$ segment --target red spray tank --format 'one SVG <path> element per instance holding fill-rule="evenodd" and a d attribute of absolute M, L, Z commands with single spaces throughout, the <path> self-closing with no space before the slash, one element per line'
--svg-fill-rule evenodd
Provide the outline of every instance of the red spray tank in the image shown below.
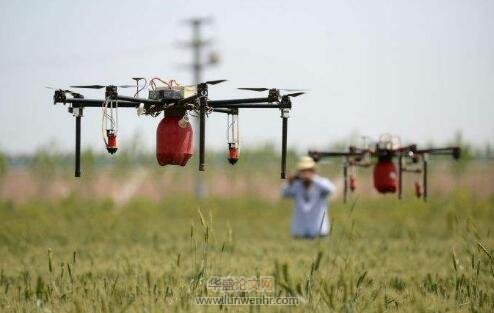
<path fill-rule="evenodd" d="M 395 166 L 391 159 L 380 159 L 376 165 L 375 165 L 373 174 L 374 180 L 374 185 L 376 190 L 381 193 L 392 193 L 396 192 L 397 186 L 397 171 Z"/>
<path fill-rule="evenodd" d="M 192 155 L 193 151 L 193 131 L 189 122 L 182 116 L 165 116 L 160 122 L 157 129 L 156 138 L 156 155 L 159 165 L 164 166 L 169 164 L 172 165 L 176 165 L 185 166 Z"/>

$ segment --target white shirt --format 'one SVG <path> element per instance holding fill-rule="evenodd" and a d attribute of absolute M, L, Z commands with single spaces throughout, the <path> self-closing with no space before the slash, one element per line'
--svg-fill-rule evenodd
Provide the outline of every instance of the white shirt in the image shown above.
<path fill-rule="evenodd" d="M 292 219 L 291 232 L 292 236 L 315 237 L 321 235 L 327 235 L 329 232 L 329 226 L 328 207 L 327 200 L 330 194 L 334 192 L 336 188 L 332 182 L 325 178 L 316 175 L 313 180 L 311 185 L 306 189 L 301 180 L 295 180 L 291 185 L 285 184 L 282 189 L 282 193 L 283 197 L 289 197 L 294 199 L 294 203 Z"/>

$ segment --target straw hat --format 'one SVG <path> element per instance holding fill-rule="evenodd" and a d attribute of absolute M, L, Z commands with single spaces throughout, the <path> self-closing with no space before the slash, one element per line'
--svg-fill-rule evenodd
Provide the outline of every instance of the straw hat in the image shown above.
<path fill-rule="evenodd" d="M 305 170 L 314 169 L 316 164 L 312 158 L 308 156 L 301 157 L 297 165 L 297 170 L 300 171 Z"/>

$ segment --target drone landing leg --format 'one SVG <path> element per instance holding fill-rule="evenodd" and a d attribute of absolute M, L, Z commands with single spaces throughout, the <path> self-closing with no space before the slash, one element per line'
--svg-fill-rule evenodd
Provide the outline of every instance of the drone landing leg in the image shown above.
<path fill-rule="evenodd" d="M 428 188 L 427 184 L 428 182 L 427 178 L 428 170 L 428 161 L 427 159 L 428 155 L 424 153 L 423 158 L 423 198 L 425 203 L 427 201 L 428 191 L 427 192 Z"/>
<path fill-rule="evenodd" d="M 80 177 L 81 175 L 80 165 L 81 147 L 81 116 L 80 112 L 76 115 L 75 119 L 76 123 L 75 128 L 75 177 Z M 79 110 L 83 110 L 80 107 Z"/>
<path fill-rule="evenodd" d="M 344 184 L 343 199 L 343 203 L 346 203 L 347 199 L 348 183 L 348 158 L 346 158 L 343 165 L 343 170 Z"/>
<path fill-rule="evenodd" d="M 204 109 L 201 105 L 200 111 L 199 124 L 199 171 L 204 171 L 205 169 L 205 114 Z"/>
<path fill-rule="evenodd" d="M 202 96 L 199 100 L 199 171 L 205 171 L 205 123 L 206 117 L 207 95 L 207 86 L 201 86 L 201 90 L 197 90 Z"/>
<path fill-rule="evenodd" d="M 398 182 L 398 199 L 402 199 L 402 182 L 403 172 L 402 157 L 401 153 L 398 158 L 398 168 L 399 173 Z"/>
<path fill-rule="evenodd" d="M 287 126 L 288 118 L 282 116 L 282 142 L 281 169 L 281 179 L 285 179 L 286 177 L 286 164 L 287 144 Z"/>

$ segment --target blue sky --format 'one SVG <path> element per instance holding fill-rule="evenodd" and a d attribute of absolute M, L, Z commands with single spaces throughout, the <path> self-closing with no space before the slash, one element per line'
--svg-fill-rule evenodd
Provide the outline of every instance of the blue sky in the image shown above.
<path fill-rule="evenodd" d="M 157 76 L 189 83 L 193 77 L 179 65 L 191 61 L 190 51 L 181 49 L 177 43 L 190 38 L 190 29 L 180 21 L 191 16 L 213 16 L 216 23 L 205 28 L 205 37 L 213 39 L 213 49 L 220 53 L 223 60 L 220 66 L 206 70 L 205 79 L 227 78 L 229 82 L 211 89 L 210 98 L 248 96 L 252 94 L 234 89 L 243 86 L 260 86 L 311 89 L 309 94 L 295 99 L 289 127 L 289 145 L 298 148 L 323 147 L 356 131 L 374 137 L 384 132 L 398 133 L 406 141 L 443 142 L 452 138 L 455 131 L 461 129 L 466 139 L 477 144 L 492 142 L 494 133 L 494 1 L 469 0 L 363 1 L 139 1 L 34 1 L 0 1 L 0 85 L 0 148 L 12 153 L 29 152 L 44 144 L 56 142 L 60 149 L 72 151 L 74 120 L 63 107 L 51 105 L 52 92 L 43 86 L 66 87 L 71 84 L 96 83 L 130 83 L 133 76 Z M 280 141 L 281 124 L 278 111 L 251 110 L 240 115 L 242 143 L 248 145 Z M 120 139 L 124 144 L 136 131 L 150 150 L 154 145 L 157 118 L 137 117 L 134 110 L 120 113 Z M 83 122 L 83 144 L 102 151 L 100 110 L 86 110 Z M 208 145 L 217 148 L 225 148 L 225 116 L 219 115 L 208 120 Z M 87 97 L 100 96 L 98 92 L 86 92 Z"/>

